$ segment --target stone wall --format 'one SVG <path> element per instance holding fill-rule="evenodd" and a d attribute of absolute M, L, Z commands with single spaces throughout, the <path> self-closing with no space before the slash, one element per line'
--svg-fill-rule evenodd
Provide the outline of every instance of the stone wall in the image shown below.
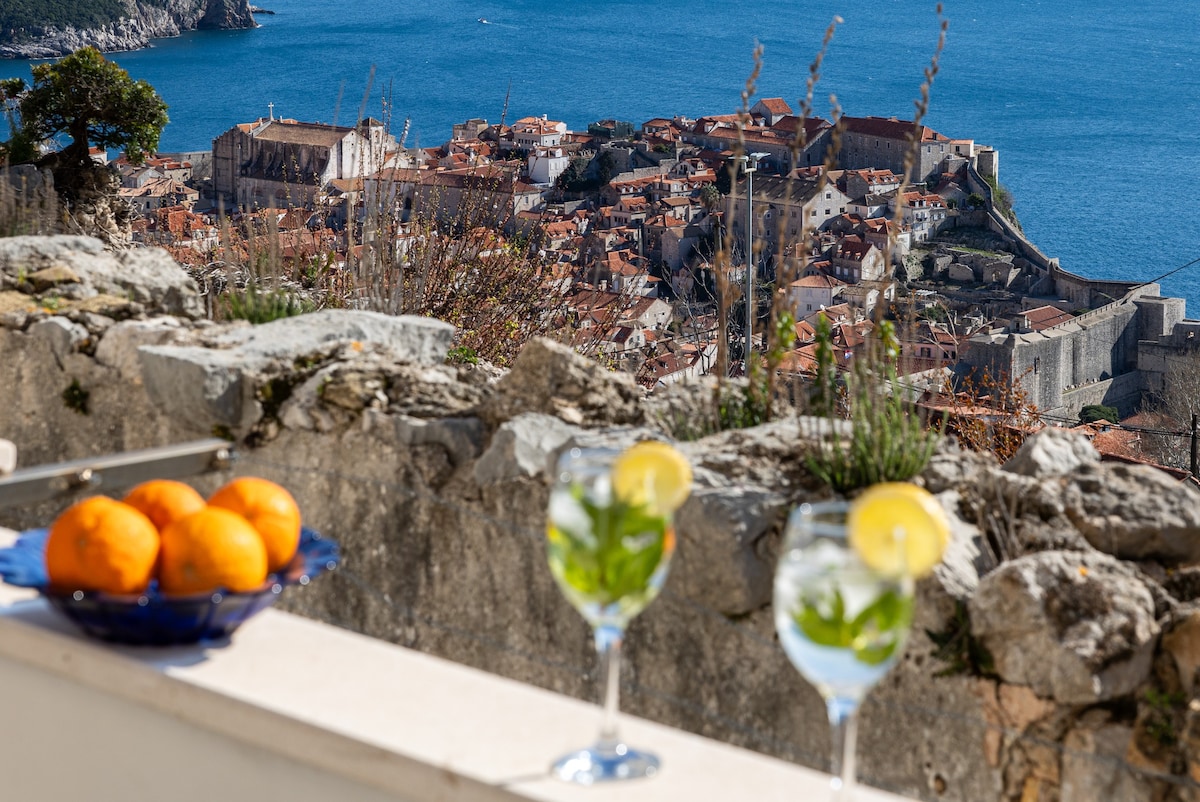
<path fill-rule="evenodd" d="M 1139 370 L 1110 379 L 1088 382 L 1063 392 L 1060 407 L 1042 410 L 1043 414 L 1055 420 L 1076 420 L 1085 405 L 1102 405 L 1115 407 L 1120 415 L 1132 415 L 1140 410 L 1146 391 L 1143 375 Z"/>
<path fill-rule="evenodd" d="M 341 542 L 345 561 L 339 571 L 285 597 L 286 608 L 359 631 L 582 698 L 596 699 L 594 656 L 586 626 L 560 596 L 545 565 L 542 529 L 554 457 L 570 445 L 621 444 L 700 420 L 711 389 L 689 385 L 646 399 L 633 383 L 546 341 L 530 344 L 507 373 L 442 362 L 453 331 L 437 321 L 330 311 L 255 327 L 198 322 L 191 280 L 157 251 L 123 264 L 80 239 L 0 240 L 0 435 L 17 443 L 23 466 L 225 433 L 240 442 L 236 473 L 266 476 L 294 491 L 308 523 Z M 903 659 L 863 707 L 860 770 L 866 781 L 926 800 L 986 801 L 1192 800 L 1189 772 L 1200 771 L 1200 685 L 1200 603 L 1200 491 L 1144 466 L 1100 463 L 1087 442 L 1053 429 L 1035 439 L 1005 468 L 946 443 L 918 481 L 936 493 L 955 521 L 952 548 L 934 577 L 920 583 L 914 632 Z M 787 661 L 773 634 L 771 580 L 784 516 L 798 500 L 827 494 L 804 466 L 818 428 L 811 420 L 790 418 L 679 444 L 695 468 L 695 489 L 677 518 L 680 546 L 665 591 L 630 628 L 623 710 L 810 765 L 825 766 L 829 739 L 823 703 Z M 0 509 L 0 525 L 22 527 L 46 522 L 62 504 L 36 509 Z M 222 473 L 193 480 L 205 492 L 229 478 Z M 110 293 L 114 273 L 126 282 L 123 297 Z"/>
<path fill-rule="evenodd" d="M 1145 389 L 1145 378 L 1138 375 L 1140 341 L 1165 320 L 1155 298 L 1143 298 L 1135 294 L 1128 302 L 1110 305 L 1041 331 L 1025 333 L 980 334 L 970 339 L 960 352 L 963 358 L 957 370 L 988 367 L 1010 377 L 1019 377 L 1031 400 L 1041 410 L 1070 415 L 1076 414 L 1075 402 L 1086 396 L 1075 391 L 1130 374 L 1102 403 L 1118 407 L 1124 416 L 1138 411 L 1142 399 L 1132 392 L 1134 386 Z M 1095 396 L 1090 390 L 1086 397 Z"/>
<path fill-rule="evenodd" d="M 1078 309 L 1093 309 L 1122 300 L 1127 294 L 1136 289 L 1141 295 L 1157 295 L 1158 285 L 1138 282 L 1092 279 L 1072 273 L 1056 266 L 1052 272 L 1056 296 L 1062 299 L 1067 299 Z"/>
<path fill-rule="evenodd" d="M 973 165 L 968 165 L 967 186 L 969 191 L 983 196 L 988 201 L 988 213 L 986 226 L 1012 243 L 1012 247 L 1017 254 L 1031 263 L 1040 270 L 1048 272 L 1057 265 L 1057 259 L 1049 258 L 1024 236 L 1020 229 L 995 210 L 992 188 Z"/>

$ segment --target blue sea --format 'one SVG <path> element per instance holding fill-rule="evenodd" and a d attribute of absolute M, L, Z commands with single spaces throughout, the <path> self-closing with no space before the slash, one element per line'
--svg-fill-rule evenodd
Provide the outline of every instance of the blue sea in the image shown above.
<path fill-rule="evenodd" d="M 842 18 L 822 68 L 813 109 L 828 118 L 832 94 L 846 114 L 911 116 L 925 69 L 938 41 L 936 3 L 913 0 L 637 0 L 361 0 L 332 4 L 324 0 L 255 0 L 270 11 L 253 31 L 195 32 L 138 51 L 110 56 L 135 77 L 151 82 L 169 104 L 171 120 L 160 141 L 163 151 L 208 149 L 213 138 L 234 125 L 273 112 L 302 120 L 349 124 L 363 113 L 391 120 L 394 133 L 409 119 L 408 145 L 436 146 L 449 138 L 451 124 L 476 116 L 499 122 L 507 102 L 507 121 L 542 113 L 582 130 L 591 121 L 610 117 L 640 123 L 655 116 L 731 113 L 739 107 L 757 43 L 764 49 L 756 96 L 785 98 L 797 109 L 811 61 L 832 18 Z M 1199 228 L 1191 194 L 1200 181 L 1200 4 L 1149 4 L 1096 0 L 946 0 L 948 34 L 926 121 L 944 134 L 990 144 L 1000 150 L 1000 174 L 1029 238 L 1068 270 L 1095 277 L 1146 280 L 1165 274 L 1200 256 Z M 1162 279 L 1164 293 L 1188 298 L 1191 315 L 1200 317 L 1199 264 Z M 29 76 L 29 62 L 0 61 L 0 77 Z"/>

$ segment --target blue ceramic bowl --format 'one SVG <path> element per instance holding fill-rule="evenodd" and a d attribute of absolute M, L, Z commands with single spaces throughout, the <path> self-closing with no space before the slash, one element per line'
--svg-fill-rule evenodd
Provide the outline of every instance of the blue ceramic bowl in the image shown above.
<path fill-rule="evenodd" d="M 238 593 L 222 591 L 192 596 L 169 596 L 160 592 L 154 581 L 144 594 L 125 596 L 50 586 L 45 566 L 46 529 L 30 530 L 21 534 L 12 548 L 0 549 L 0 578 L 12 585 L 33 588 L 90 636 L 117 643 L 160 646 L 192 643 L 225 638 L 246 620 L 274 603 L 284 588 L 290 585 L 306 585 L 316 576 L 337 566 L 340 560 L 337 543 L 308 528 L 303 528 L 297 555 L 285 570 L 271 575 L 259 590 Z"/>

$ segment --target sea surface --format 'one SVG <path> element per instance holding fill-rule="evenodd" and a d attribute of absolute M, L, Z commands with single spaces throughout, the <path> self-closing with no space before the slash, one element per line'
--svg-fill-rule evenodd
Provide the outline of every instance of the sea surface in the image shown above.
<path fill-rule="evenodd" d="M 618 118 L 638 124 L 653 117 L 734 112 L 753 68 L 756 42 L 764 49 L 756 96 L 782 97 L 798 109 L 811 62 L 833 17 L 842 18 L 821 70 L 813 111 L 828 118 L 831 93 L 846 114 L 911 117 L 924 72 L 937 46 L 939 24 L 935 3 L 916 0 L 637 0 L 353 0 L 256 0 L 275 15 L 259 15 L 260 28 L 244 31 L 197 32 L 155 42 L 153 48 L 110 56 L 137 78 L 148 80 L 168 102 L 171 120 L 161 140 L 163 151 L 208 149 L 212 139 L 235 124 L 271 114 L 346 125 L 365 114 L 387 120 L 398 135 L 408 122 L 407 145 L 435 146 L 449 139 L 451 124 L 478 116 L 493 122 L 542 113 L 580 130 L 599 118 Z M 1200 185 L 1200 3 L 1143 4 L 1112 0 L 945 0 L 949 29 L 925 120 L 942 133 L 993 145 L 1000 151 L 1000 172 L 1028 238 L 1069 270 L 1092 277 L 1152 280 L 1200 257 L 1200 219 L 1193 194 Z M 1188 298 L 1191 315 L 1200 317 L 1200 263 L 1162 279 L 1163 293 Z M 0 60 L 0 77 L 29 77 L 29 62 Z"/>

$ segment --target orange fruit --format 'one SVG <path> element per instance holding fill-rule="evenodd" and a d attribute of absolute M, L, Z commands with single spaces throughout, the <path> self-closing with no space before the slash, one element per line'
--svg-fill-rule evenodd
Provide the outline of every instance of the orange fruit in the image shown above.
<path fill-rule="evenodd" d="M 268 570 L 274 572 L 283 568 L 291 562 L 298 548 L 301 532 L 301 514 L 296 501 L 286 489 L 271 481 L 255 477 L 239 477 L 218 489 L 208 500 L 209 505 L 230 510 L 244 517 L 260 534 L 266 547 L 268 556 Z"/>
<path fill-rule="evenodd" d="M 203 497 L 191 487 L 181 482 L 170 480 L 151 480 L 135 486 L 121 501 L 145 513 L 160 531 L 175 520 L 202 509 L 206 503 Z"/>
<path fill-rule="evenodd" d="M 223 589 L 235 592 L 253 591 L 263 584 L 267 576 L 267 554 L 262 538 L 246 519 L 228 510 L 209 506 L 173 522 L 161 534 L 162 543 L 159 570 L 159 584 L 164 594 L 181 595 L 203 593 Z"/>
<path fill-rule="evenodd" d="M 160 547 L 159 534 L 152 521 L 136 508 L 103 496 L 95 496 L 72 505 L 55 520 L 50 528 L 45 551 L 47 574 L 52 585 L 69 590 L 101 591 L 116 594 L 135 594 L 144 591 L 152 577 Z"/>

